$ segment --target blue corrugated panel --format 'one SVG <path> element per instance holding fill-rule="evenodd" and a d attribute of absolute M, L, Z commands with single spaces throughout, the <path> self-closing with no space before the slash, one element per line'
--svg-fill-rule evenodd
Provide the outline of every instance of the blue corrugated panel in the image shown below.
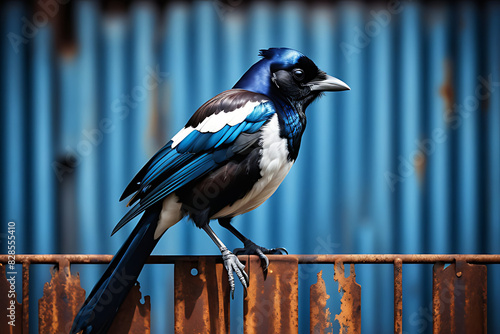
<path fill-rule="evenodd" d="M 401 32 L 399 36 L 401 47 L 399 69 L 397 77 L 400 82 L 395 92 L 400 96 L 398 107 L 399 119 L 399 144 L 397 152 L 398 171 L 403 179 L 397 190 L 399 208 L 397 219 L 400 229 L 399 237 L 401 242 L 400 251 L 404 253 L 419 253 L 423 251 L 423 223 L 421 206 L 422 192 L 419 170 L 422 165 L 422 157 L 415 142 L 421 138 L 420 113 L 423 105 L 421 85 L 423 78 L 422 39 L 420 21 L 421 10 L 417 4 L 407 4 L 401 15 Z M 411 266 L 407 265 L 403 267 L 404 272 L 403 283 L 406 287 L 403 307 L 405 311 L 403 321 L 413 328 L 415 324 L 411 317 L 418 312 L 419 307 L 425 304 L 424 295 L 419 289 L 423 276 L 422 268 L 418 266 Z"/>
<path fill-rule="evenodd" d="M 126 144 L 127 118 L 133 113 L 137 112 L 138 101 L 146 94 L 133 80 L 129 86 L 131 68 L 127 63 L 130 52 L 128 52 L 128 22 L 125 17 L 115 16 L 104 18 L 102 27 L 103 31 L 101 42 L 102 59 L 98 74 L 100 98 L 98 118 L 98 122 L 106 122 L 108 126 L 101 143 L 98 147 L 98 156 L 100 168 L 98 170 L 98 187 L 99 215 L 98 219 L 100 227 L 100 243 L 110 249 L 118 250 L 120 246 L 126 238 L 126 232 L 120 233 L 114 238 L 109 239 L 109 233 L 125 211 L 122 204 L 117 201 L 127 183 L 125 175 L 126 158 L 130 149 Z M 121 109 L 123 96 L 131 106 L 129 114 Z"/>
<path fill-rule="evenodd" d="M 457 106 L 454 111 L 460 120 L 460 124 L 457 124 L 458 140 L 458 177 L 455 181 L 458 185 L 458 204 L 458 236 L 457 241 L 460 245 L 460 252 L 475 253 L 479 251 L 478 243 L 480 230 L 477 225 L 478 195 L 478 160 L 479 142 L 477 125 L 480 111 L 480 104 L 474 92 L 477 83 L 478 69 L 477 55 L 479 50 L 476 27 L 477 13 L 474 4 L 468 3 L 460 5 L 459 12 L 459 19 L 463 28 L 457 31 L 460 41 L 458 48 L 458 56 L 456 61 L 458 66 L 458 72 L 456 76 L 457 90 L 456 100 Z"/>
<path fill-rule="evenodd" d="M 257 50 L 279 45 L 300 49 L 328 73 L 344 80 L 352 91 L 327 95 L 308 108 L 308 123 L 298 161 L 277 193 L 258 209 L 234 220 L 235 226 L 258 243 L 270 247 L 285 246 L 291 253 L 460 253 L 479 252 L 500 253 L 500 89 L 497 84 L 500 79 L 500 8 L 498 4 L 425 5 L 404 3 L 395 8 L 388 5 L 260 2 L 241 5 L 237 2 L 200 2 L 167 4 L 162 11 L 150 3 L 134 2 L 126 13 L 101 13 L 97 4 L 77 1 L 74 5 L 75 52 L 61 54 L 55 47 L 55 34 L 48 25 L 14 48 L 7 37 L 1 42 L 2 164 L 1 203 L 2 233 L 8 220 L 17 221 L 18 252 L 114 253 L 132 229 L 136 219 L 110 240 L 109 233 L 126 209 L 117 199 L 127 183 L 154 152 L 182 127 L 196 109 L 209 98 L 233 85 L 257 59 Z M 363 332 L 390 332 L 392 327 L 392 267 L 357 265 L 357 279 L 363 287 Z M 432 327 L 425 313 L 430 310 L 430 266 L 404 266 L 404 331 L 429 333 Z M 173 323 L 172 302 L 173 271 L 171 266 L 147 266 L 140 278 L 143 293 L 153 295 L 153 332 L 171 332 Z M 217 254 L 217 250 L 207 236 L 185 219 L 167 233 L 154 252 L 158 254 Z M 338 312 L 337 284 L 332 282 L 333 267 L 307 266 L 300 269 L 300 332 L 308 329 L 308 290 L 317 270 L 324 269 L 332 313 Z M 32 17 L 26 8 L 17 3 L 2 4 L 2 36 L 23 35 L 24 17 Z M 489 330 L 500 332 L 500 319 L 493 314 L 500 306 L 499 268 L 489 268 Z M 237 297 L 231 309 L 233 332 L 242 332 L 242 288 L 237 286 Z M 81 272 L 82 285 L 89 291 L 104 268 L 87 268 Z M 214 228 L 229 247 L 240 247 L 240 242 L 214 222 Z M 75 211 L 62 215 L 61 204 L 72 200 L 61 196 L 74 193 Z M 55 163 L 75 164 L 60 179 L 53 169 Z M 33 282 L 47 278 L 46 267 L 33 271 Z M 41 296 L 42 284 L 34 283 L 33 291 Z"/>
<path fill-rule="evenodd" d="M 66 112 L 71 113 L 79 112 L 78 117 L 72 116 L 80 121 L 80 129 L 75 135 L 74 145 L 89 145 L 91 152 L 78 160 L 79 164 L 74 169 L 76 189 L 76 205 L 79 211 L 74 220 L 77 224 L 77 229 L 76 248 L 79 253 L 94 253 L 100 251 L 109 251 L 96 244 L 95 239 L 97 235 L 110 233 L 100 227 L 100 221 L 98 213 L 98 197 L 99 192 L 98 179 L 99 161 L 98 156 L 99 148 L 104 138 L 104 130 L 99 126 L 98 109 L 100 95 L 99 90 L 99 70 L 98 63 L 100 58 L 98 42 L 101 32 L 99 28 L 100 20 L 97 6 L 88 1 L 76 4 L 76 33 L 79 44 L 78 65 L 78 76 L 73 84 L 77 86 L 68 88 L 75 90 L 78 98 Z M 91 281 L 98 279 L 101 271 L 96 268 L 90 268 L 80 273 L 82 285 L 88 292 L 92 287 Z M 61 148 L 66 149 L 66 145 Z"/>
<path fill-rule="evenodd" d="M 451 73 L 451 60 L 448 54 L 446 39 L 448 32 L 448 23 L 449 17 L 444 9 L 440 9 L 433 12 L 425 11 L 434 18 L 426 31 L 429 37 L 428 46 L 428 71 L 433 74 L 428 76 L 428 83 L 425 88 L 427 98 L 425 102 L 426 108 L 425 117 L 427 121 L 427 126 L 424 138 L 420 141 L 427 151 L 426 155 L 428 176 L 425 183 L 425 199 L 428 210 L 433 214 L 427 214 L 429 239 L 427 252 L 436 253 L 446 253 L 451 251 L 451 240 L 449 210 L 449 199 L 448 195 L 450 179 L 449 152 L 449 128 L 446 119 L 448 113 L 446 100 L 442 98 L 444 85 Z"/>
<path fill-rule="evenodd" d="M 56 223 L 54 211 L 54 201 L 56 197 L 56 179 L 51 167 L 54 147 L 53 137 L 54 115 L 55 106 L 53 99 L 53 64 L 51 34 L 50 29 L 40 29 L 34 41 L 34 53 L 31 59 L 32 72 L 29 78 L 32 88 L 30 99 L 30 112 L 31 126 L 27 137 L 31 139 L 29 146 L 29 154 L 31 158 L 27 164 L 30 168 L 30 200 L 31 204 L 30 213 L 30 222 L 33 227 L 33 234 L 38 237 L 33 239 L 33 253 L 54 253 L 58 251 L 56 242 Z"/>
<path fill-rule="evenodd" d="M 4 25 L 8 38 L 3 40 L 2 51 L 3 70 L 2 75 L 3 89 L 2 93 L 4 104 L 2 108 L 2 115 L 3 137 L 2 141 L 3 151 L 2 161 L 4 173 L 9 176 L 4 178 L 4 185 L 2 189 L 3 207 L 2 217 L 7 220 L 17 222 L 17 233 L 27 233 L 26 221 L 27 213 L 24 207 L 27 199 L 26 192 L 26 179 L 24 159 L 27 154 L 25 150 L 28 130 L 25 126 L 27 103 L 25 96 L 25 91 L 27 79 L 25 64 L 26 50 L 25 44 L 12 42 L 17 40 L 17 36 L 22 36 L 21 27 L 19 23 L 24 13 L 23 6 L 19 4 L 8 4 L 8 13 L 2 14 L 5 18 Z M 18 252 L 28 252 L 32 251 L 29 240 L 20 239 L 17 244 Z M 7 231 L 2 222 L 2 232 Z"/>
<path fill-rule="evenodd" d="M 389 16 L 379 16 L 385 19 L 380 25 L 380 33 L 376 36 L 377 40 L 368 47 L 365 61 L 369 70 L 369 76 L 365 78 L 366 96 L 366 101 L 370 101 L 365 108 L 365 116 L 370 125 L 365 128 L 368 149 L 366 152 L 367 158 L 365 165 L 370 166 L 365 175 L 368 186 L 367 194 L 365 198 L 367 211 L 363 218 L 371 230 L 374 245 L 364 247 L 361 253 L 384 253 L 391 252 L 391 245 L 396 235 L 394 231 L 393 198 L 395 193 L 388 185 L 385 176 L 391 168 L 391 162 L 395 153 L 392 149 L 395 135 L 391 130 L 392 122 L 396 110 L 393 97 L 395 93 L 393 76 L 389 75 L 396 56 L 391 48 L 391 42 L 394 37 L 394 29 L 388 29 L 389 20 L 393 20 L 396 25 L 397 19 Z M 392 314 L 383 310 L 390 310 L 393 303 L 390 297 L 393 293 L 390 285 L 384 284 L 377 287 L 375 280 L 370 287 L 375 290 L 370 305 L 365 306 L 365 310 L 374 309 L 373 314 L 380 332 L 390 332 L 392 328 L 391 324 Z M 390 266 L 373 266 L 375 272 L 374 277 L 381 281 L 391 281 L 394 276 Z M 385 9 L 381 6 L 373 10 L 382 15 Z M 359 273 L 360 277 L 364 273 Z"/>

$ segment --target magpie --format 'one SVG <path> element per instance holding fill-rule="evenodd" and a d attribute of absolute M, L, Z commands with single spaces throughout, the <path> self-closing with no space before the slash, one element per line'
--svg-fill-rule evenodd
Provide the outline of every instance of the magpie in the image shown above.
<path fill-rule="evenodd" d="M 341 91 L 350 89 L 348 85 L 322 71 L 307 57 L 298 51 L 288 48 L 271 48 L 266 50 L 260 50 L 261 59 L 250 68 L 230 90 L 224 91 L 201 106 L 178 133 L 147 162 L 125 189 L 120 200 L 131 196 L 127 206 L 133 206 L 114 228 L 112 235 L 136 216 L 143 214 L 136 227 L 115 256 L 79 311 L 73 323 L 71 333 L 104 333 L 108 330 L 119 307 L 136 281 L 145 262 L 162 235 L 185 216 L 189 217 L 197 227 L 204 230 L 220 250 L 228 275 L 230 287 L 234 295 L 234 272 L 244 287 L 248 287 L 248 276 L 236 254 L 254 254 L 260 257 L 265 271 L 269 263 L 266 254 L 279 254 L 287 251 L 283 248 L 267 249 L 257 245 L 240 233 L 231 223 L 231 218 L 257 208 L 274 193 L 291 168 L 298 156 L 302 135 L 306 126 L 305 109 L 325 91 Z M 244 243 L 244 247 L 230 252 L 209 225 L 210 221 L 216 220 Z"/>

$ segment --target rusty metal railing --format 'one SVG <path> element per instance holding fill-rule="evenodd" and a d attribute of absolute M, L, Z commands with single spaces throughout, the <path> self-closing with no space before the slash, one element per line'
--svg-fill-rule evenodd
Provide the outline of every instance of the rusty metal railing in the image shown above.
<path fill-rule="evenodd" d="M 341 332 L 361 333 L 361 287 L 356 281 L 355 264 L 392 264 L 394 271 L 394 333 L 402 333 L 403 295 L 402 282 L 403 264 L 433 264 L 433 333 L 453 333 L 459 327 L 468 333 L 487 333 L 487 273 L 486 264 L 500 264 L 500 255 L 479 254 L 475 255 L 441 254 L 367 254 L 342 255 L 269 255 L 270 266 L 267 273 L 262 272 L 260 261 L 257 256 L 240 256 L 240 260 L 245 263 L 250 282 L 244 301 L 244 325 L 246 333 L 262 333 L 267 332 L 298 333 L 298 264 L 334 264 L 335 271 L 334 278 L 344 292 L 341 301 L 341 311 L 334 319 L 340 322 Z M 148 260 L 148 264 L 174 264 L 175 333 L 210 332 L 229 333 L 229 307 L 230 297 L 227 277 L 220 256 L 164 256 L 152 255 Z M 39 301 L 39 333 L 67 333 L 75 315 L 85 299 L 85 292 L 80 286 L 79 277 L 70 273 L 70 264 L 105 264 L 111 261 L 112 255 L 16 255 L 15 262 L 22 265 L 22 304 L 16 303 L 16 314 L 22 317 L 22 326 L 11 327 L 4 321 L 0 322 L 0 333 L 29 333 L 29 285 L 31 265 L 44 264 L 55 264 L 50 284 L 45 285 L 43 297 Z M 145 296 L 145 304 L 140 303 L 141 294 L 137 285 L 132 290 L 117 314 L 110 333 L 150 333 L 149 296 Z M 310 331 L 316 333 L 323 333 L 331 325 L 330 312 L 326 306 L 327 294 L 321 270 L 317 282 L 310 287 Z M 0 296 L 7 296 L 10 286 L 6 279 L 0 279 Z M 0 255 L 0 274 L 5 277 L 5 266 L 9 260 L 9 255 Z M 261 310 L 273 310 L 273 317 L 258 317 Z M 350 274 L 346 279 L 344 264 L 350 264 Z M 199 272 L 194 277 L 191 272 L 193 267 Z M 451 263 L 445 268 L 444 263 Z M 5 310 L 3 302 L 0 307 Z"/>

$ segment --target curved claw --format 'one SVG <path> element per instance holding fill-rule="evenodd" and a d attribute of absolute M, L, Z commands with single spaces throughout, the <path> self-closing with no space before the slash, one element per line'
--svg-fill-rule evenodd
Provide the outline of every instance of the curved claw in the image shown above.
<path fill-rule="evenodd" d="M 288 256 L 288 251 L 283 247 L 268 249 L 257 245 L 250 240 L 246 240 L 243 248 L 237 248 L 233 250 L 233 253 L 237 255 L 258 255 L 261 260 L 263 269 L 265 272 L 268 268 L 269 264 L 269 260 L 265 254 L 287 254 Z"/>
<path fill-rule="evenodd" d="M 256 248 L 256 252 L 260 259 L 261 259 L 262 265 L 264 271 L 268 271 L 267 270 L 269 266 L 269 259 L 267 257 L 260 248 Z"/>
<path fill-rule="evenodd" d="M 273 254 L 275 254 L 279 252 L 279 253 L 289 255 L 288 251 L 283 247 L 278 247 L 280 248 L 276 248 L 270 249 L 270 252 Z"/>
<path fill-rule="evenodd" d="M 222 251 L 222 256 L 226 270 L 228 274 L 229 283 L 231 291 L 232 299 L 234 299 L 234 293 L 235 287 L 233 271 L 235 272 L 238 278 L 242 284 L 245 290 L 248 288 L 248 284 L 249 280 L 248 276 L 244 269 L 245 267 L 234 254 L 226 249 Z"/>

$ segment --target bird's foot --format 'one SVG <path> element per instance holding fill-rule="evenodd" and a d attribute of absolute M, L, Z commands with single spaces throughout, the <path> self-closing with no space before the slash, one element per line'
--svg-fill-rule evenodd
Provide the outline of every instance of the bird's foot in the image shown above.
<path fill-rule="evenodd" d="M 221 251 L 223 260 L 224 261 L 224 265 L 227 271 L 228 275 L 231 292 L 232 299 L 234 299 L 234 293 L 235 287 L 233 271 L 234 271 L 245 289 L 245 291 L 248 287 L 249 279 L 247 274 L 244 269 L 245 267 L 239 260 L 236 255 L 235 255 L 226 248 Z"/>
<path fill-rule="evenodd" d="M 244 242 L 244 248 L 237 248 L 233 250 L 234 254 L 239 255 L 258 255 L 261 260 L 262 266 L 265 272 L 268 268 L 269 264 L 269 260 L 265 254 L 276 254 L 280 255 L 284 254 L 288 254 L 287 250 L 281 247 L 277 248 L 268 249 L 257 245 L 249 239 Z"/>

